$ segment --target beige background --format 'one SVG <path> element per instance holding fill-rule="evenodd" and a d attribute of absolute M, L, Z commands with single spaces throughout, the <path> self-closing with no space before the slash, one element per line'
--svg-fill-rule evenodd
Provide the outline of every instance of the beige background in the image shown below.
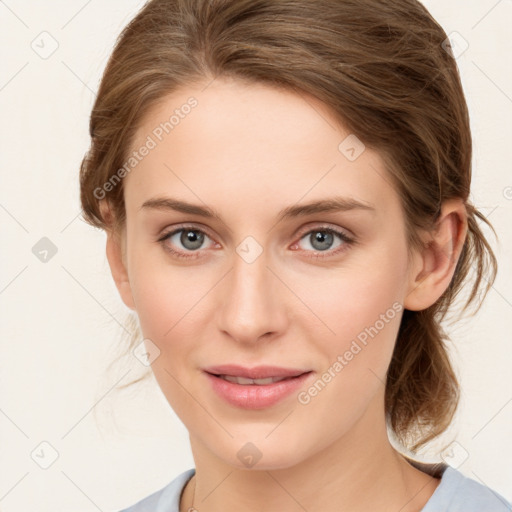
<path fill-rule="evenodd" d="M 7 512 L 36 510 L 117 511 L 164 485 L 181 472 L 193 466 L 187 434 L 154 383 L 118 393 L 112 388 L 145 370 L 134 357 L 109 371 L 108 363 L 114 358 L 128 311 L 118 297 L 105 258 L 105 235 L 81 221 L 78 197 L 78 165 L 88 145 L 88 117 L 103 68 L 119 31 L 142 4 L 141 0 L 44 1 L 8 0 L 0 3 L 0 39 L 3 51 L 0 78 L 0 128 L 1 160 L 0 217 L 2 236 L 0 287 L 1 328 L 0 389 L 0 510 Z M 431 0 L 425 4 L 447 31 L 470 46 L 457 58 L 468 99 L 475 143 L 473 200 L 495 225 L 502 242 L 496 248 L 500 264 L 499 276 L 479 314 L 450 328 L 455 347 L 454 358 L 463 386 L 463 399 L 454 427 L 425 454 L 427 459 L 438 459 L 441 445 L 456 441 L 440 455 L 467 475 L 490 486 L 512 501 L 512 337 L 509 324 L 512 317 L 512 196 L 511 147 L 512 87 L 511 50 L 512 2 L 508 0 Z M 45 236 L 58 251 L 43 264 L 31 250 Z"/>

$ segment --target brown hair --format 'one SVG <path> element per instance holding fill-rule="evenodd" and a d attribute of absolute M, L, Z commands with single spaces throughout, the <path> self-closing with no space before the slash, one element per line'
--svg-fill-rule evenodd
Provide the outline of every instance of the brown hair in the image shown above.
<path fill-rule="evenodd" d="M 474 268 L 473 283 L 462 311 L 476 301 L 478 307 L 495 279 L 497 268 L 495 256 L 477 222 L 490 223 L 468 200 L 470 190 L 472 145 L 468 112 L 457 67 L 444 31 L 417 0 L 239 0 L 153 0 L 148 2 L 120 35 L 104 73 L 90 119 L 91 146 L 82 163 L 80 174 L 81 199 L 85 220 L 96 227 L 118 231 L 124 227 L 125 214 L 122 182 L 106 194 L 116 225 L 101 216 L 98 193 L 126 161 L 135 132 L 149 109 L 177 88 L 222 76 L 286 88 L 294 92 L 311 94 L 326 104 L 348 130 L 383 157 L 402 202 L 410 248 L 419 245 L 418 229 L 432 227 L 437 220 L 442 202 L 451 198 L 463 198 L 468 214 L 468 232 L 451 284 L 436 303 L 423 311 L 405 311 L 387 376 L 385 406 L 388 423 L 402 445 L 414 451 L 444 431 L 451 422 L 459 400 L 459 385 L 447 353 L 441 322 Z"/>

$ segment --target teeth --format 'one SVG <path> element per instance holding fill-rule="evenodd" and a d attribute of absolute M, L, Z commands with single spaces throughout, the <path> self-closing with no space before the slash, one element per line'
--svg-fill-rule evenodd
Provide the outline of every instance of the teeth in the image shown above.
<path fill-rule="evenodd" d="M 219 377 L 227 381 L 238 384 L 243 385 L 266 385 L 286 379 L 288 377 L 272 377 L 257 379 L 253 379 L 228 375 L 219 375 Z"/>

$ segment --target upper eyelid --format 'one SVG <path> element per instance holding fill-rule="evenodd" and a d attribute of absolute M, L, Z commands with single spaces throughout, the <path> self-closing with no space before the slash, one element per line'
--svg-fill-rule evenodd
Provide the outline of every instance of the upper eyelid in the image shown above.
<path fill-rule="evenodd" d="M 324 230 L 327 231 L 332 231 L 344 235 L 348 238 L 353 238 L 354 236 L 350 231 L 345 228 L 335 227 L 327 223 L 321 224 L 323 225 L 313 226 L 307 227 L 302 230 L 300 230 L 297 236 L 301 236 L 305 235 L 311 232 Z"/>
<path fill-rule="evenodd" d="M 199 227 L 192 225 L 187 224 L 163 230 L 161 235 L 160 235 L 159 239 L 173 235 L 181 231 L 187 230 L 194 231 L 198 231 L 203 233 L 213 240 L 215 238 L 210 234 L 209 230 L 203 227 Z"/>

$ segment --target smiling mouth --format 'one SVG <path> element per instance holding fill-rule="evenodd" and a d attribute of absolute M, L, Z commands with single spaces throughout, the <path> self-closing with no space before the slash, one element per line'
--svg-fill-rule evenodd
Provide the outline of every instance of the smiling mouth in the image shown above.
<path fill-rule="evenodd" d="M 217 375 L 212 374 L 214 376 L 229 382 L 242 385 L 257 385 L 261 386 L 263 385 L 267 385 L 285 380 L 290 380 L 300 376 L 299 375 L 292 377 L 270 377 L 266 378 L 254 379 L 243 377 L 228 375 Z"/>
<path fill-rule="evenodd" d="M 308 372 L 298 373 L 295 375 L 284 376 L 278 377 L 266 377 L 258 379 L 252 379 L 248 377 L 243 377 L 236 375 L 232 375 L 215 373 L 205 372 L 214 377 L 229 382 L 233 384 L 238 384 L 242 386 L 268 386 L 277 382 L 280 382 L 288 380 L 293 380 L 312 372 L 310 371 Z"/>
<path fill-rule="evenodd" d="M 248 410 L 260 410 L 270 408 L 291 395 L 307 382 L 315 372 L 305 370 L 279 367 L 263 366 L 250 369 L 235 365 L 225 365 L 216 367 L 211 367 L 204 371 L 214 391 L 219 397 L 232 406 Z"/>

